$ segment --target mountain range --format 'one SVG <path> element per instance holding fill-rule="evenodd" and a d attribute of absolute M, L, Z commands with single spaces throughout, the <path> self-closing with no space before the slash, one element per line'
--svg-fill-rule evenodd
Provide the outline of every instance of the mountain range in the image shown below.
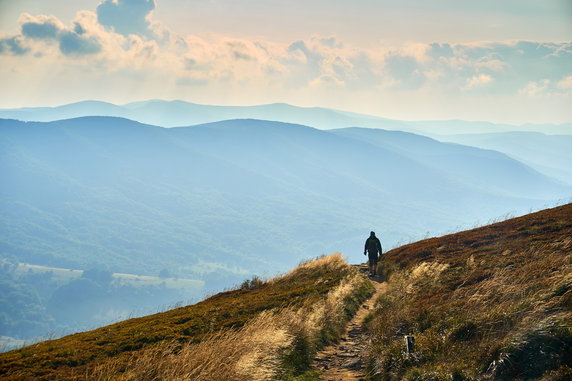
<path fill-rule="evenodd" d="M 473 134 L 448 135 L 434 136 L 438 140 L 445 142 L 452 142 L 502 152 L 530 166 L 540 172 L 556 179 L 565 184 L 572 185 L 572 135 L 548 135 L 536 132 L 516 132 Z"/>
<path fill-rule="evenodd" d="M 482 223 L 508 213 L 521 214 L 571 196 L 571 183 L 537 165 L 544 156 L 554 159 L 550 167 L 566 170 L 566 137 L 539 134 L 545 144 L 520 161 L 515 150 L 521 143 L 523 152 L 536 135 L 520 133 L 520 139 L 501 139 L 504 133 L 492 135 L 488 144 L 503 142 L 498 151 L 446 142 L 410 132 L 352 127 L 323 130 L 298 124 L 250 119 L 229 120 L 184 127 L 165 128 L 116 117 L 93 116 L 47 122 L 27 122 L 0 118 L 0 311 L 0 348 L 52 332 L 74 332 L 157 310 L 158 306 L 198 298 L 235 285 L 251 275 L 271 276 L 313 256 L 340 251 L 352 262 L 363 262 L 363 243 L 370 230 L 378 232 L 385 250 L 416 239 Z M 116 274 L 128 274 L 135 279 L 157 279 L 157 284 L 124 284 Z M 182 279 L 200 280 L 192 291 L 166 287 Z M 438 135 L 439 139 L 476 139 L 483 134 L 457 136 Z"/>
<path fill-rule="evenodd" d="M 3 179 L 0 195 L 2 252 L 22 262 L 68 268 L 104 265 L 116 272 L 156 273 L 164 268 L 187 278 L 199 277 L 195 269 L 210 267 L 219 274 L 247 271 L 265 273 L 281 270 L 308 256 L 341 250 L 353 261 L 361 260 L 362 237 L 375 228 L 387 246 L 418 237 L 421 232 L 441 232 L 471 221 L 484 221 L 510 211 L 519 213 L 571 195 L 572 189 L 499 152 L 441 142 L 411 133 L 357 128 L 324 131 L 301 125 L 257 120 L 233 120 L 180 128 L 164 128 L 113 117 L 86 117 L 46 123 L 0 120 L 0 169 Z"/>
<path fill-rule="evenodd" d="M 490 133 L 516 131 L 530 131 L 548 134 L 563 134 L 572 135 L 572 123 L 558 124 L 527 124 L 519 126 L 478 121 L 449 120 L 443 121 L 402 121 L 320 107 L 300 107 L 282 103 L 251 106 L 225 106 L 203 105 L 177 100 L 170 101 L 160 100 L 148 100 L 120 105 L 99 101 L 90 100 L 53 107 L 20 108 L 12 109 L 0 109 L 0 118 L 13 119 L 25 121 L 52 121 L 87 116 L 110 116 L 126 118 L 144 123 L 166 127 L 186 126 L 232 119 L 256 119 L 278 121 L 305 125 L 320 129 L 329 129 L 349 127 L 377 128 L 406 131 L 423 134 L 441 134 Z"/>

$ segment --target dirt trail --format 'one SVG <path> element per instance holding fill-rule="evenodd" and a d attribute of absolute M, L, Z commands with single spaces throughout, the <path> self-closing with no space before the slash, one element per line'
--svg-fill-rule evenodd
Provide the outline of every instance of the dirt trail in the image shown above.
<path fill-rule="evenodd" d="M 325 348 L 317 354 L 314 360 L 316 370 L 323 371 L 321 379 L 325 381 L 338 381 L 361 380 L 365 380 L 365 374 L 362 361 L 360 357 L 365 346 L 367 338 L 362 329 L 362 323 L 365 317 L 373 307 L 374 302 L 377 298 L 385 289 L 385 285 L 379 278 L 370 278 L 376 290 L 374 294 L 362 305 L 353 318 L 348 324 L 345 333 L 339 343 Z M 361 273 L 366 277 L 368 270 L 366 264 L 359 267 Z"/>

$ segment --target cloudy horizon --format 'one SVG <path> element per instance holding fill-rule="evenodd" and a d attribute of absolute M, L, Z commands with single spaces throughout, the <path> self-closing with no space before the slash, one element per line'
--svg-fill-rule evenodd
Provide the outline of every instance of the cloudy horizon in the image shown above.
<path fill-rule="evenodd" d="M 479 120 L 513 124 L 572 122 L 572 12 L 572 6 L 564 1 L 509 1 L 500 6 L 488 0 L 479 3 L 438 0 L 430 8 L 419 0 L 399 2 L 361 0 L 354 2 L 316 0 L 311 2 L 258 1 L 100 0 L 63 1 L 55 5 L 32 0 L 13 2 L 0 0 L 0 77 L 4 88 L 0 95 L 0 108 L 51 106 L 91 99 L 121 104 L 148 99 L 179 99 L 195 103 L 225 105 L 246 105 L 282 102 L 309 107 L 327 107 L 405 120 L 454 119 Z"/>

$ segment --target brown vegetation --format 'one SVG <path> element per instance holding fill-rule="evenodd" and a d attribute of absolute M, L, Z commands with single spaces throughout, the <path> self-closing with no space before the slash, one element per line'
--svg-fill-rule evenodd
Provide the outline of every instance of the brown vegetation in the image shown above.
<path fill-rule="evenodd" d="M 369 318 L 368 328 L 373 338 L 369 356 L 369 370 L 372 378 L 377 380 L 421 380 L 532 379 L 559 380 L 570 379 L 572 373 L 572 204 L 559 207 L 464 232 L 426 240 L 390 251 L 384 257 L 380 270 L 389 279 L 387 292 L 378 300 L 375 311 Z M 415 335 L 417 349 L 412 355 L 404 354 L 404 335 Z"/>
<path fill-rule="evenodd" d="M 270 281 L 248 282 L 245 288 L 218 294 L 198 304 L 146 317 L 126 321 L 92 331 L 65 337 L 61 339 L 38 344 L 0 355 L 0 376 L 4 379 L 110 379 L 137 380 L 149 379 L 198 380 L 268 379 L 275 376 L 290 377 L 305 371 L 315 349 L 339 335 L 348 317 L 371 291 L 371 285 L 357 276 L 354 270 L 337 254 L 302 264 L 287 274 Z"/>
<path fill-rule="evenodd" d="M 377 271 L 388 280 L 386 290 L 366 320 L 366 327 L 372 339 L 367 352 L 369 377 L 374 380 L 569 380 L 572 375 L 572 204 L 455 234 L 424 240 L 385 253 Z M 349 318 L 372 291 L 372 285 L 344 262 L 339 254 L 304 263 L 287 274 L 268 281 L 255 278 L 244 282 L 239 289 L 218 294 L 198 304 L 38 344 L 0 355 L 0 378 L 5 379 L 189 380 L 301 380 L 316 377 L 306 373 L 317 350 L 339 338 Z M 417 349 L 411 354 L 404 353 L 404 335 L 415 335 Z"/>

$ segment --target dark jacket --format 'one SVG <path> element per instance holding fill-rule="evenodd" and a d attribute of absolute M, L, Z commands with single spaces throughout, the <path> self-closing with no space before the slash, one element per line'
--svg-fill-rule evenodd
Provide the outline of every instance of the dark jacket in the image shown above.
<path fill-rule="evenodd" d="M 381 256 L 382 250 L 382 249 L 380 241 L 375 235 L 372 235 L 366 240 L 364 248 L 364 255 L 366 251 L 371 255 L 375 255 L 380 254 Z"/>

